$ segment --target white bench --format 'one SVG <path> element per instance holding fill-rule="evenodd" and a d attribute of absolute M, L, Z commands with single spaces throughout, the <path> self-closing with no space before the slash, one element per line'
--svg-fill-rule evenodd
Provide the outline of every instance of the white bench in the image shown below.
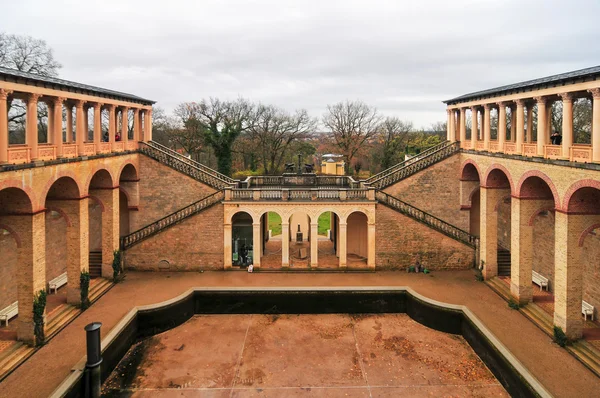
<path fill-rule="evenodd" d="M 18 301 L 15 301 L 15 302 L 0 311 L 0 325 L 2 320 L 5 321 L 6 326 L 8 325 L 8 321 L 12 318 L 18 315 Z"/>
<path fill-rule="evenodd" d="M 582 300 L 582 313 L 584 316 L 587 321 L 588 314 L 589 316 L 590 314 L 592 322 L 594 319 L 594 307 L 590 304 Z"/>
<path fill-rule="evenodd" d="M 548 292 L 548 284 L 549 280 L 545 277 L 535 271 L 532 271 L 532 281 L 539 286 L 540 286 L 540 292 L 544 286 Z"/>
<path fill-rule="evenodd" d="M 61 287 L 67 283 L 67 274 L 66 272 L 62 274 L 53 279 L 49 282 L 49 288 L 51 294 L 53 289 L 56 294 L 57 290 L 57 289 Z"/>

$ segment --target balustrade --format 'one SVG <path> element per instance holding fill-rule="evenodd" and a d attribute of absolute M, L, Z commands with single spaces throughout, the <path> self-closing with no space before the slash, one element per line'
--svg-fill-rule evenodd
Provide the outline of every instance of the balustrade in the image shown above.
<path fill-rule="evenodd" d="M 287 188 L 271 189 L 267 188 L 257 189 L 226 188 L 225 197 L 225 201 L 268 201 L 272 200 L 287 201 L 313 201 L 317 200 L 322 201 L 354 201 L 375 200 L 374 193 L 374 189 L 366 189 L 362 188 L 352 189 L 341 188 L 337 189 L 333 188 L 324 189 L 320 188 Z"/>
<path fill-rule="evenodd" d="M 523 156 L 527 156 L 532 157 L 537 155 L 537 144 L 522 144 L 522 152 Z"/>

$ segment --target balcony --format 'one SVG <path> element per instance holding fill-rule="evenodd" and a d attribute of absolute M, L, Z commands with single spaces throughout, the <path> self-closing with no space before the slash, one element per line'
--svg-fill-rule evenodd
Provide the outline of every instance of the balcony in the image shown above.
<path fill-rule="evenodd" d="M 330 187 L 308 188 L 279 188 L 225 188 L 225 201 L 288 201 L 301 202 L 324 201 L 338 202 L 351 201 L 375 201 L 375 188 L 340 188 Z"/>

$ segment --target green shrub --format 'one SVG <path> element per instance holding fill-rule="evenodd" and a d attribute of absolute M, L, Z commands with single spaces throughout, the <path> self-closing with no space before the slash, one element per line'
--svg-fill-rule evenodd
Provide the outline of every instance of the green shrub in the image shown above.
<path fill-rule="evenodd" d="M 259 176 L 263 174 L 265 174 L 258 170 L 254 171 L 250 170 L 241 170 L 234 173 L 233 172 L 232 178 L 235 179 L 241 179 L 243 180 L 250 176 Z"/>
<path fill-rule="evenodd" d="M 89 297 L 88 298 L 89 293 L 90 275 L 88 272 L 81 272 L 80 277 L 80 291 L 81 309 L 84 310 L 88 308 L 90 304 Z"/>
<path fill-rule="evenodd" d="M 122 270 L 121 267 L 121 254 L 120 250 L 115 250 L 113 253 L 113 261 L 112 265 L 113 271 L 113 283 L 117 283 L 119 279 L 118 277 Z"/>
<path fill-rule="evenodd" d="M 518 310 L 520 307 L 520 305 L 516 302 L 512 300 L 511 299 L 508 303 L 508 305 L 511 309 L 516 310 Z"/>
<path fill-rule="evenodd" d="M 426 268 L 423 270 L 424 275 L 425 274 L 429 274 L 430 272 L 430 270 Z"/>
<path fill-rule="evenodd" d="M 45 290 L 41 290 L 34 296 L 33 307 L 33 318 L 34 326 L 35 346 L 42 346 L 45 342 L 44 319 L 44 310 L 45 312 L 47 294 Z"/>
<path fill-rule="evenodd" d="M 564 347 L 569 344 L 569 341 L 566 335 L 562 329 L 562 328 L 558 326 L 554 326 L 554 340 L 559 346 Z"/>
<path fill-rule="evenodd" d="M 415 267 L 413 266 L 409 266 L 409 272 L 414 273 L 415 271 Z"/>

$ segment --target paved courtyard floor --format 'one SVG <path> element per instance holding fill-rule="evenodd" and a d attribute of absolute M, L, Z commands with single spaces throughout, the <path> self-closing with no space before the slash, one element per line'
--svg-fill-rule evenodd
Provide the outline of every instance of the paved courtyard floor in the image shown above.
<path fill-rule="evenodd" d="M 132 347 L 105 384 L 103 393 L 108 396 L 156 396 L 190 396 L 207 395 L 213 397 L 268 397 L 317 395 L 323 397 L 351 396 L 356 397 L 496 396 L 505 398 L 509 395 L 463 338 L 430 329 L 414 321 L 407 314 L 359 315 L 329 314 L 325 315 L 201 315 L 170 331 L 151 337 Z"/>
<path fill-rule="evenodd" d="M 509 308 L 506 302 L 485 284 L 476 281 L 472 270 L 458 271 L 434 272 L 428 275 L 402 272 L 380 272 L 364 274 L 301 274 L 233 272 L 175 273 L 158 273 L 128 272 L 125 281 L 117 285 L 77 318 L 0 384 L 0 397 L 47 397 L 65 378 L 74 364 L 81 359 L 85 352 L 85 336 L 83 328 L 87 323 L 98 321 L 103 323 L 102 334 L 106 335 L 133 306 L 157 303 L 176 296 L 193 287 L 268 286 L 409 286 L 424 296 L 447 303 L 466 305 L 532 373 L 552 394 L 558 397 L 597 397 L 600 390 L 600 380 L 565 350 L 554 344 L 548 336 L 520 313 Z"/>

